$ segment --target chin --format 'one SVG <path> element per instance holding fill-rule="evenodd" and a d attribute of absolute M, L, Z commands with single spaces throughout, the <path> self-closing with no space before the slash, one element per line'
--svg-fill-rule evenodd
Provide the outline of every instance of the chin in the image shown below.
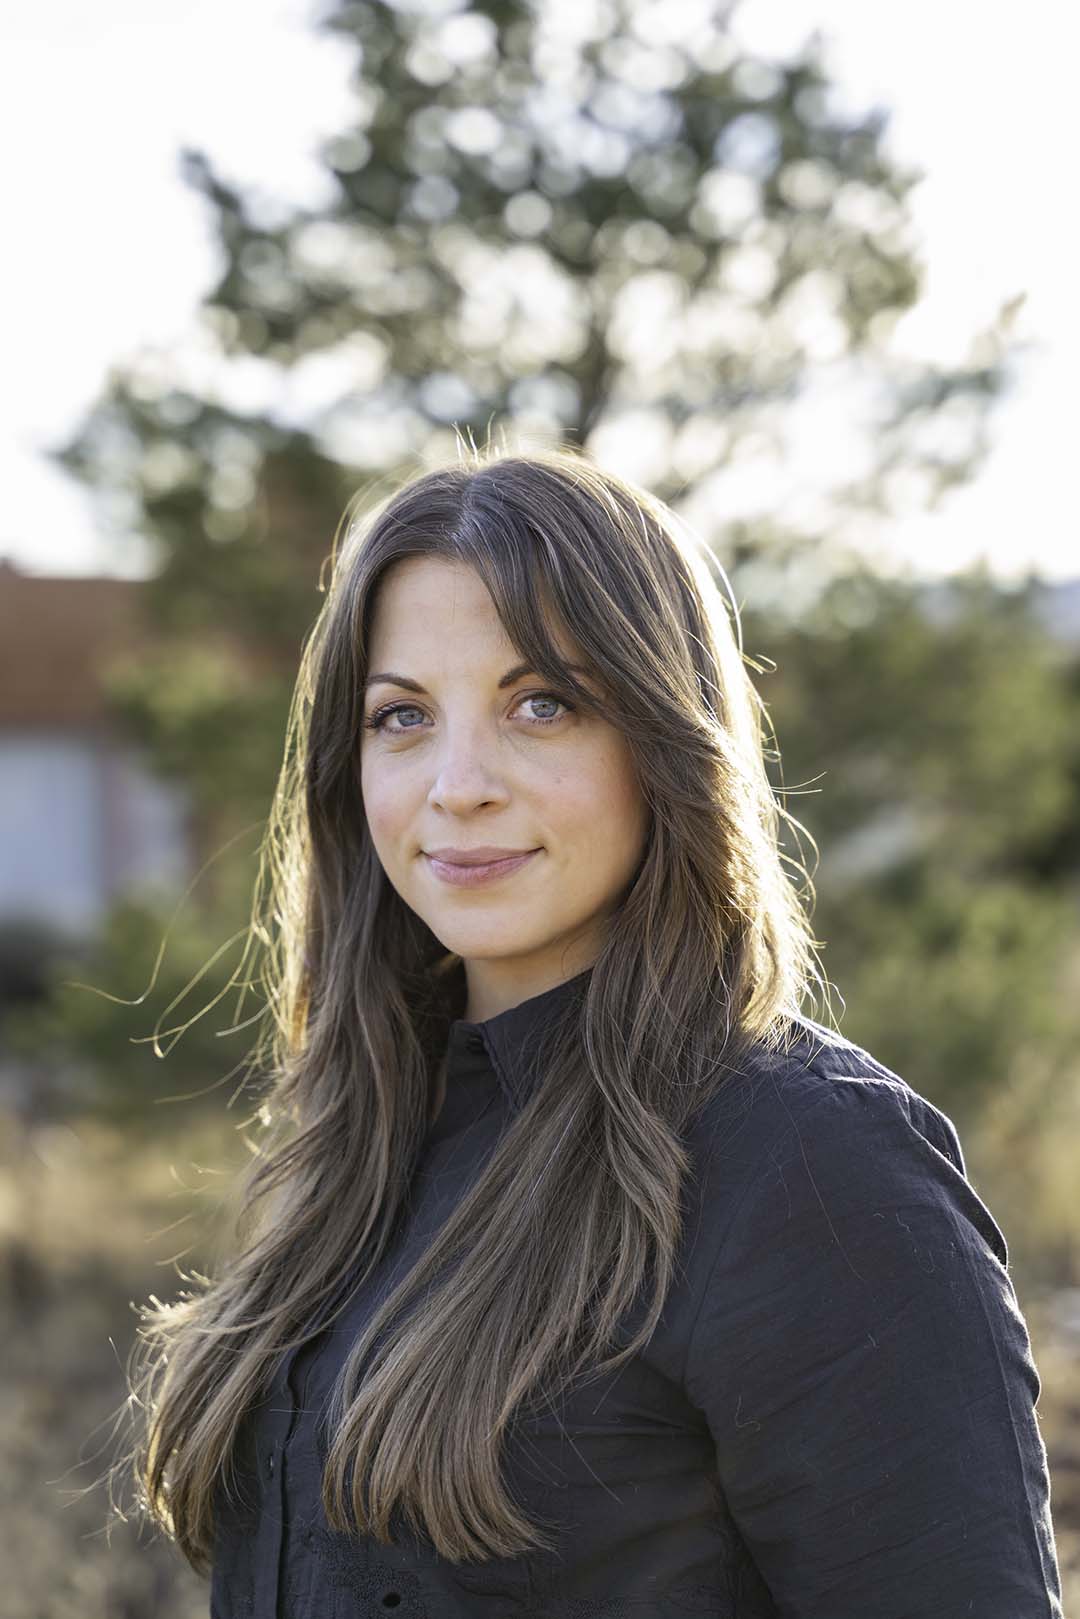
<path fill-rule="evenodd" d="M 529 954 L 541 947 L 526 937 L 509 932 L 500 933 L 489 930 L 472 932 L 451 928 L 441 929 L 429 922 L 429 926 L 447 950 L 469 960 L 496 960 Z"/>

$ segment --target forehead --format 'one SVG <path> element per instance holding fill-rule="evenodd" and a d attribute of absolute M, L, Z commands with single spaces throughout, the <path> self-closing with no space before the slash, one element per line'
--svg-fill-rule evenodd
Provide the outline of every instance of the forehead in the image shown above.
<path fill-rule="evenodd" d="M 390 565 L 375 588 L 369 622 L 368 653 L 371 664 L 396 649 L 427 655 L 455 646 L 475 656 L 507 657 L 516 651 L 497 613 L 492 597 L 478 573 L 468 565 L 436 557 L 409 557 Z M 571 638 L 550 612 L 546 618 L 553 641 L 566 657 L 577 653 Z"/>
<path fill-rule="evenodd" d="M 390 565 L 375 588 L 372 611 L 372 630 L 374 635 L 380 627 L 400 629 L 410 627 L 419 615 L 442 618 L 461 613 L 499 623 L 490 594 L 476 571 L 466 565 L 435 557 L 409 557 Z"/>

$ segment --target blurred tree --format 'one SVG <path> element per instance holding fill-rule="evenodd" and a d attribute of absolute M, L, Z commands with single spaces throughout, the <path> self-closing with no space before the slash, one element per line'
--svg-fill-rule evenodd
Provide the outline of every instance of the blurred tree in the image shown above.
<path fill-rule="evenodd" d="M 481 434 L 489 423 L 585 443 L 627 413 L 645 413 L 652 441 L 669 451 L 651 482 L 665 497 L 689 496 L 766 433 L 776 434 L 807 382 L 837 363 L 875 384 L 864 446 L 852 445 L 852 476 L 811 534 L 771 527 L 768 554 L 836 532 L 838 517 L 910 500 L 914 482 L 929 500 L 966 475 L 984 447 L 984 408 L 1003 382 L 1002 341 L 1008 323 L 973 338 L 968 362 L 952 369 L 897 358 L 888 342 L 896 321 L 918 298 L 921 276 L 904 201 L 918 173 L 901 169 L 882 150 L 885 113 L 844 117 L 814 39 L 787 65 L 741 53 L 729 28 L 733 9 L 644 0 L 535 7 L 396 5 L 367 0 L 331 7 L 321 25 L 356 45 L 356 121 L 324 145 L 327 196 L 306 209 L 228 183 L 201 151 L 184 152 L 183 173 L 206 199 L 224 264 L 202 305 L 199 338 L 209 355 L 138 356 L 114 373 L 104 396 L 58 458 L 155 543 L 162 561 L 151 605 L 165 635 L 205 640 L 214 628 L 290 658 L 316 603 L 314 573 L 347 494 L 369 475 L 453 450 L 451 424 Z M 285 376 L 322 399 L 301 430 L 282 425 Z M 239 373 L 247 393 L 262 387 L 266 410 L 246 416 L 224 404 Z M 728 534 L 731 563 L 761 550 L 762 534 Z M 168 703 L 176 738 L 176 690 L 148 698 L 148 732 L 156 729 L 155 707 Z M 234 783 L 215 773 L 219 803 Z"/>

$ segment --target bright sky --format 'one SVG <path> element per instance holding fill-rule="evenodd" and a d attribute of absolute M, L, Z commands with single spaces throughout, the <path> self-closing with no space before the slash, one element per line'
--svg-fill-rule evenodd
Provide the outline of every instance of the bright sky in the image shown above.
<path fill-rule="evenodd" d="M 7 310 L 0 403 L 0 462 L 6 497 L 0 524 L 0 551 L 31 572 L 137 574 L 145 563 L 137 544 L 104 532 L 81 488 L 44 462 L 38 448 L 73 428 L 115 363 L 139 350 L 183 345 L 201 295 L 215 276 L 215 256 L 204 211 L 178 175 L 176 154 L 183 143 L 206 149 L 227 176 L 275 195 L 311 203 L 324 185 L 315 142 L 349 122 L 351 50 L 308 26 L 311 7 L 300 0 L 94 0 L 55 0 L 47 7 L 23 1 L 0 14 L 0 139 L 8 156 L 6 184 L 9 241 L 0 288 Z M 753 48 L 782 59 L 816 26 L 826 37 L 830 70 L 855 109 L 881 103 L 893 112 L 887 144 L 898 159 L 927 171 L 910 198 L 928 271 L 924 299 L 897 331 L 906 353 L 961 360 L 969 337 L 1015 295 L 1027 294 L 1014 333 L 1026 346 L 1015 389 L 995 414 L 995 449 L 976 482 L 947 496 L 938 513 L 897 518 L 874 543 L 880 559 L 943 573 L 984 555 L 1003 576 L 1035 569 L 1050 578 L 1080 575 L 1080 546 L 1071 485 L 1075 380 L 1080 371 L 1074 261 L 1066 247 L 1076 150 L 1068 115 L 1075 91 L 1069 10 L 1056 0 L 1029 0 L 1024 8 L 944 6 L 937 0 L 911 0 L 903 7 L 871 6 L 864 0 L 743 0 L 737 32 Z M 799 486 L 844 445 L 843 427 L 816 411 L 793 447 L 782 474 Z M 746 504 L 775 498 L 776 473 Z"/>

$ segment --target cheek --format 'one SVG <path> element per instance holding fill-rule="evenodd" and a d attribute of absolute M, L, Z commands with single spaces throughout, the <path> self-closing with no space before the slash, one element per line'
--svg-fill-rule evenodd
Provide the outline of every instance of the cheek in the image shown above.
<path fill-rule="evenodd" d="M 374 764 L 367 766 L 361 765 L 361 785 L 363 808 L 370 834 L 377 849 L 385 847 L 399 834 L 405 819 L 403 796 L 399 787 L 394 791 L 384 773 Z"/>
<path fill-rule="evenodd" d="M 612 783 L 608 803 L 608 823 L 613 849 L 618 851 L 617 862 L 621 867 L 636 865 L 643 851 L 648 834 L 649 820 L 648 809 L 633 771 L 628 769 L 619 773 Z"/>
<path fill-rule="evenodd" d="M 588 848 L 600 866 L 606 867 L 621 863 L 629 853 L 639 849 L 647 822 L 645 806 L 630 758 L 615 750 L 604 754 L 593 753 L 560 773 L 557 791 L 559 814 L 565 828 L 576 830 L 578 845 Z"/>

